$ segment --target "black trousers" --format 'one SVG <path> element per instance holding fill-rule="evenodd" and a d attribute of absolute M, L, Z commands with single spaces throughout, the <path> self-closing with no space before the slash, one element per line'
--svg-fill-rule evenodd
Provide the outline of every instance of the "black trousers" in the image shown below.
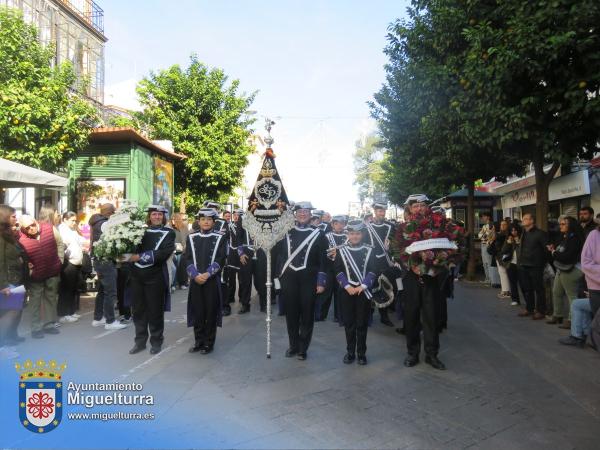
<path fill-rule="evenodd" d="M 267 290 L 266 285 L 267 270 L 266 263 L 266 254 L 262 249 L 258 249 L 256 253 L 256 260 L 252 261 L 253 273 L 253 278 L 254 286 L 258 294 L 261 309 L 267 308 L 266 307 Z M 272 285 L 271 290 L 271 304 L 275 304 L 276 300 L 274 288 Z M 274 262 L 272 259 L 271 276 L 271 280 L 273 279 L 274 271 Z"/>
<path fill-rule="evenodd" d="M 125 305 L 125 291 L 128 285 L 130 277 L 130 270 L 129 265 L 126 264 L 121 267 L 117 269 L 117 303 L 119 314 L 123 316 L 127 319 L 131 317 L 131 307 Z"/>
<path fill-rule="evenodd" d="M 511 300 L 515 302 L 520 303 L 519 287 L 519 279 L 518 270 L 516 264 L 511 263 L 506 269 L 509 280 L 511 296 Z"/>
<path fill-rule="evenodd" d="M 311 341 L 314 324 L 314 314 L 316 297 L 317 277 L 317 271 L 308 269 L 294 271 L 288 268 L 284 275 L 280 278 L 281 286 L 281 293 L 285 306 L 286 321 L 289 340 L 289 345 L 291 350 L 301 353 L 306 353 Z"/>
<path fill-rule="evenodd" d="M 545 314 L 546 310 L 546 298 L 543 277 L 544 268 L 542 267 L 518 266 L 518 276 L 522 291 L 525 298 L 527 312 L 532 313 L 536 311 L 541 314 Z"/>
<path fill-rule="evenodd" d="M 152 273 L 140 274 L 133 272 L 130 280 L 133 298 L 132 305 L 133 320 L 135 327 L 135 343 L 142 346 L 146 344 L 149 335 L 151 347 L 159 347 L 163 344 L 165 298 L 167 286 L 166 287 L 162 272 L 154 271 Z"/>
<path fill-rule="evenodd" d="M 366 344 L 368 325 L 371 312 L 371 302 L 363 292 L 357 296 L 353 296 L 347 293 L 345 289 L 341 288 L 339 293 L 347 344 L 347 352 L 353 355 L 357 352 L 359 356 L 365 355 L 367 348 Z"/>
<path fill-rule="evenodd" d="M 59 290 L 59 295 L 57 307 L 57 313 L 60 317 L 74 314 L 76 312 L 79 301 L 79 281 L 81 266 L 77 266 L 65 261 L 63 265 L 60 276 L 61 280 Z"/>
<path fill-rule="evenodd" d="M 317 294 L 317 304 L 319 307 L 317 311 L 315 311 L 315 320 L 319 320 L 323 321 L 326 320 L 331 306 L 332 300 L 334 297 L 335 291 L 336 286 L 340 286 L 339 285 L 336 280 L 333 272 L 329 271 L 325 274 L 327 274 L 326 286 L 324 292 L 320 294 Z M 337 318 L 336 305 L 334 302 L 334 314 Z"/>
<path fill-rule="evenodd" d="M 210 278 L 205 284 L 201 285 L 191 279 L 188 297 L 188 317 L 191 317 L 194 330 L 195 341 L 197 346 L 206 346 L 212 349 L 216 339 L 218 315 L 221 307 L 219 278 Z"/>
<path fill-rule="evenodd" d="M 437 310 L 440 288 L 439 280 L 435 277 L 424 276 L 420 278 L 411 271 L 409 271 L 403 280 L 404 289 L 402 294 L 404 310 L 404 322 L 408 354 L 412 356 L 419 357 L 421 346 L 420 332 L 423 331 L 424 345 L 426 355 L 431 356 L 436 356 L 439 350 L 439 338 L 436 321 L 437 315 Z"/>
<path fill-rule="evenodd" d="M 438 332 L 442 330 L 447 328 L 448 317 L 447 312 L 447 299 L 449 295 L 450 289 L 448 284 L 450 279 L 449 272 L 447 269 L 442 269 L 440 273 L 436 277 L 440 285 L 439 293 L 438 298 L 436 309 L 436 321 Z"/>
<path fill-rule="evenodd" d="M 227 293 L 228 296 L 227 303 L 235 303 L 236 283 L 236 277 L 238 282 L 238 298 L 241 305 L 250 306 L 252 283 L 252 261 L 249 259 L 245 266 L 241 264 L 239 269 L 235 269 L 231 267 L 228 267 L 229 272 L 228 274 Z"/>

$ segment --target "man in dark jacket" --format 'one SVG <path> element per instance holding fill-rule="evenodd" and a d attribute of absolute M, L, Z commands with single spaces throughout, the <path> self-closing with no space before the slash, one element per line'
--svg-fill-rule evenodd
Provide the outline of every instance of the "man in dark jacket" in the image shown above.
<path fill-rule="evenodd" d="M 589 206 L 583 206 L 579 211 L 579 222 L 583 230 L 584 238 L 584 242 L 592 230 L 596 229 L 597 226 L 594 220 L 594 209 Z"/>
<path fill-rule="evenodd" d="M 546 310 L 546 299 L 543 278 L 544 267 L 547 261 L 547 250 L 548 238 L 546 233 L 535 226 L 535 220 L 532 214 L 528 213 L 522 216 L 523 231 L 521 237 L 521 241 L 517 256 L 519 278 L 526 302 L 526 309 L 522 310 L 518 315 L 522 317 L 532 316 L 532 320 L 539 320 L 544 319 Z"/>
<path fill-rule="evenodd" d="M 95 214 L 91 216 L 89 223 L 91 230 L 91 252 L 94 268 L 97 274 L 98 280 L 98 289 L 95 301 L 94 315 L 92 325 L 94 327 L 104 326 L 106 330 L 113 330 L 125 328 L 126 326 L 115 320 L 115 303 L 117 299 L 117 269 L 114 261 L 101 260 L 94 257 L 94 245 L 100 238 L 103 232 L 102 227 L 115 212 L 115 206 L 109 203 L 100 206 L 100 214 Z"/>

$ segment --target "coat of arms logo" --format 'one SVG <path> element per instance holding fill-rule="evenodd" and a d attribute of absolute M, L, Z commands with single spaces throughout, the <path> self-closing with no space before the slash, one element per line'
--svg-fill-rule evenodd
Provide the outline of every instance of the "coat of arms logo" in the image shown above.
<path fill-rule="evenodd" d="M 19 375 L 19 419 L 22 425 L 30 431 L 38 434 L 50 432 L 59 425 L 62 419 L 63 404 L 62 395 L 63 389 L 62 374 L 67 364 L 58 365 L 54 360 L 47 362 L 41 359 L 34 363 L 30 360 L 26 360 L 23 364 L 15 364 L 16 371 Z"/>

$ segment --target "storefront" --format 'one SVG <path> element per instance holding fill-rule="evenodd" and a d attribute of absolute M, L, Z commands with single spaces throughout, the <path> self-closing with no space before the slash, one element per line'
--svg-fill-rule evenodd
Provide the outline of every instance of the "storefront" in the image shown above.
<path fill-rule="evenodd" d="M 93 131 L 89 136 L 90 146 L 76 158 L 69 162 L 69 206 L 80 216 L 80 220 L 87 221 L 88 217 L 97 211 L 99 206 L 104 203 L 112 203 L 118 208 L 124 199 L 134 200 L 141 206 L 152 204 L 161 204 L 172 212 L 174 196 L 174 162 L 181 160 L 185 157 L 176 153 L 165 145 L 164 141 L 152 141 L 146 138 L 133 129 L 134 128 L 100 128 Z"/>
<path fill-rule="evenodd" d="M 555 178 L 549 185 L 549 206 L 548 219 L 556 219 L 561 215 L 566 215 L 577 217 L 578 211 L 581 207 L 590 204 L 590 175 L 588 169 L 575 172 Z M 526 213 L 531 213 L 535 215 L 536 209 L 537 193 L 535 187 L 535 180 L 534 176 L 530 176 L 501 186 L 495 189 L 496 193 L 502 194 L 502 207 L 504 216 L 519 219 Z"/>
<path fill-rule="evenodd" d="M 63 177 L 8 160 L 0 159 L 0 203 L 5 203 L 15 208 L 18 214 L 30 214 L 35 216 L 42 206 L 50 204 L 60 209 L 66 205 L 68 179 Z"/>
<path fill-rule="evenodd" d="M 449 217 L 456 221 L 461 222 L 466 224 L 467 210 L 468 194 L 467 189 L 461 189 L 443 198 L 440 206 L 445 208 Z M 496 220 L 500 220 L 499 212 L 496 207 L 499 195 L 485 191 L 475 190 L 474 195 L 475 223 L 475 229 L 479 229 L 480 225 L 479 218 L 481 213 L 488 213 Z"/>

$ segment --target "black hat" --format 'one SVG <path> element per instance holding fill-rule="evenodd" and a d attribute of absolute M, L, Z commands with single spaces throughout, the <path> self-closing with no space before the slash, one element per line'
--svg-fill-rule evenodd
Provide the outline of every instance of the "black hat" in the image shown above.
<path fill-rule="evenodd" d="M 296 211 L 300 209 L 305 209 L 314 210 L 314 208 L 311 203 L 311 202 L 306 201 L 302 201 L 300 202 L 296 202 L 294 205 L 293 210 Z"/>
<path fill-rule="evenodd" d="M 439 213 L 445 216 L 446 214 L 446 210 L 444 207 L 440 206 L 434 206 L 430 208 L 433 213 Z"/>
<path fill-rule="evenodd" d="M 372 204 L 372 208 L 375 210 L 376 209 L 382 209 L 387 210 L 388 207 L 387 204 L 379 202 L 375 202 Z"/>
<path fill-rule="evenodd" d="M 348 221 L 348 217 L 345 215 L 335 215 L 334 217 L 333 215 L 331 222 L 340 222 L 347 223 Z"/>
<path fill-rule="evenodd" d="M 218 213 L 212 208 L 201 208 L 196 214 L 196 218 L 207 217 L 213 218 L 213 221 L 218 215 Z"/>
<path fill-rule="evenodd" d="M 352 220 L 348 222 L 346 226 L 346 230 L 349 232 L 354 232 L 363 231 L 365 228 L 365 224 L 363 220 Z"/>
<path fill-rule="evenodd" d="M 315 209 L 312 212 L 312 216 L 315 217 L 320 218 L 326 213 L 323 210 Z"/>
<path fill-rule="evenodd" d="M 148 213 L 153 212 L 160 212 L 164 214 L 168 214 L 168 209 L 161 205 L 148 205 L 146 209 L 146 210 Z"/>
<path fill-rule="evenodd" d="M 414 203 L 424 203 L 432 201 L 424 194 L 411 194 L 406 200 L 404 203 L 405 206 L 410 205 Z"/>
<path fill-rule="evenodd" d="M 212 208 L 218 211 L 221 209 L 221 204 L 215 201 L 209 200 L 208 200 L 203 203 L 203 208 Z"/>
<path fill-rule="evenodd" d="M 233 213 L 240 215 L 243 215 L 244 214 L 244 210 L 240 208 L 236 209 L 235 210 L 234 208 Z"/>

